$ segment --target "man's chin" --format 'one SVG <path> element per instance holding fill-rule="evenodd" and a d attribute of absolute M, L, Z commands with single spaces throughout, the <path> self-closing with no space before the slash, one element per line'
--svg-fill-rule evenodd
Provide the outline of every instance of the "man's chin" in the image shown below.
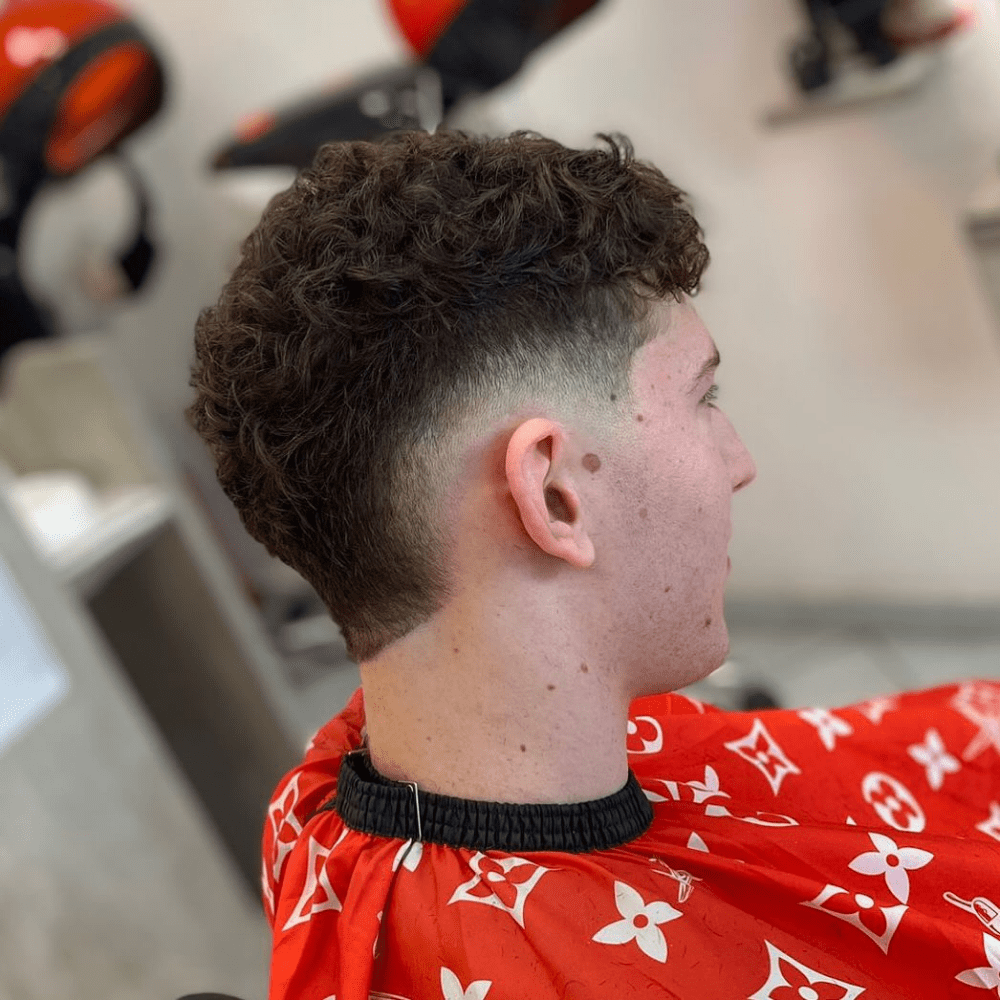
<path fill-rule="evenodd" d="M 688 665 L 689 669 L 679 675 L 674 682 L 662 687 L 658 693 L 665 693 L 669 691 L 675 691 L 698 683 L 704 680 L 721 667 L 727 661 L 729 646 L 727 637 L 722 647 L 714 650 L 699 663 L 692 663 Z"/>
<path fill-rule="evenodd" d="M 718 644 L 713 646 L 711 653 L 706 660 L 706 668 L 698 679 L 703 679 L 717 670 L 727 661 L 730 651 L 730 642 L 728 628 L 724 618 L 720 615 L 716 622 L 719 630 L 717 636 Z M 716 627 L 713 623 L 713 632 Z"/>

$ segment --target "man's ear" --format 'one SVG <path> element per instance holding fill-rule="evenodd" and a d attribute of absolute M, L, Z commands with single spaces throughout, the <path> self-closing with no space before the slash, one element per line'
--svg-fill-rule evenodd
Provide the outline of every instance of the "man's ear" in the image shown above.
<path fill-rule="evenodd" d="M 580 499 L 574 487 L 573 470 L 569 467 L 565 433 L 555 422 L 535 417 L 517 426 L 508 444 L 505 465 L 507 482 L 526 532 L 543 551 L 578 568 L 588 568 L 594 563 L 595 555 L 593 543 L 583 524 Z"/>

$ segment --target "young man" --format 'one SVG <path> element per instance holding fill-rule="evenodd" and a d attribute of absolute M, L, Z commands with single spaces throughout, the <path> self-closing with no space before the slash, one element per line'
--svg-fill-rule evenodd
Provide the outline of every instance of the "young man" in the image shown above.
<path fill-rule="evenodd" d="M 382 144 L 332 144 L 266 212 L 218 303 L 198 320 L 191 420 L 215 452 L 220 481 L 252 535 L 300 572 L 322 596 L 359 665 L 363 685 L 277 788 L 264 833 L 263 894 L 274 933 L 271 1000 L 662 997 L 791 1000 L 968 996 L 1000 986 L 1000 686 L 976 682 L 830 711 L 723 713 L 673 693 L 722 664 L 729 646 L 723 612 L 732 495 L 755 479 L 754 463 L 714 398 L 719 351 L 690 302 L 709 257 L 681 192 L 652 167 L 636 161 L 626 140 L 603 137 L 610 148 L 578 151 L 527 133 L 498 140 L 419 132 Z"/>

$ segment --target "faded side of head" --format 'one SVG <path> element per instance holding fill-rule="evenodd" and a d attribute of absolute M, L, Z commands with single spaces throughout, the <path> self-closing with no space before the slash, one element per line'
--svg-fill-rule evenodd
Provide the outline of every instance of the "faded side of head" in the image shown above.
<path fill-rule="evenodd" d="M 528 400 L 550 400 L 554 410 L 585 415 L 596 422 L 614 420 L 629 404 L 632 355 L 652 337 L 644 322 L 647 300 L 695 293 L 709 256 L 683 194 L 656 169 L 635 159 L 627 138 L 601 135 L 608 148 L 578 151 L 529 132 L 496 139 L 440 132 L 400 134 L 383 143 L 327 144 L 289 190 L 275 197 L 243 247 L 240 261 L 216 304 L 202 312 L 196 326 L 191 381 L 196 396 L 185 415 L 213 452 L 219 481 L 251 535 L 308 581 L 323 600 L 357 663 L 371 658 L 442 610 L 455 591 L 448 559 L 453 543 L 442 507 L 458 472 L 458 440 Z"/>

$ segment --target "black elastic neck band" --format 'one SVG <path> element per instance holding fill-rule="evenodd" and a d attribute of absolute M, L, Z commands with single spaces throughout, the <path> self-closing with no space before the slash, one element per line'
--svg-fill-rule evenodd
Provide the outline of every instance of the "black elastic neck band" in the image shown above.
<path fill-rule="evenodd" d="M 351 829 L 389 838 L 418 839 L 418 801 L 420 841 L 480 850 L 496 850 L 512 852 L 551 851 L 578 853 L 613 849 L 640 837 L 651 825 L 654 811 L 630 768 L 627 782 L 618 792 L 598 800 L 565 804 L 516 804 L 471 800 L 421 791 L 415 793 L 413 785 L 387 780 L 374 769 L 364 747 L 344 756 L 339 773 L 337 795 L 320 810 L 335 810 Z"/>

